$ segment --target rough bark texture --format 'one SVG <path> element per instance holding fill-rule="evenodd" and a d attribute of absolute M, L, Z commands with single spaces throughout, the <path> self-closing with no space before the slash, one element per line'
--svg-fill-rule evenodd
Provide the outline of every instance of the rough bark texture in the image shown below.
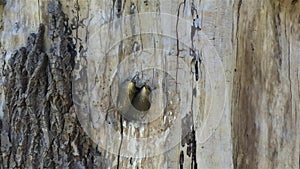
<path fill-rule="evenodd" d="M 138 0 L 91 0 L 87 1 L 73 0 L 33 1 L 16 0 L 16 1 L 0 1 L 0 21 L 1 48 L 0 73 L 0 117 L 1 137 L 0 162 L 1 168 L 246 168 L 300 168 L 300 117 L 299 113 L 300 81 L 299 69 L 300 61 L 300 2 L 296 0 L 267 0 L 263 1 L 239 0 L 169 0 L 142 1 Z M 81 118 L 87 118 L 92 121 L 101 117 L 84 114 L 79 116 L 74 101 L 74 88 L 85 89 L 95 85 L 98 92 L 92 94 L 94 98 L 111 86 L 107 83 L 113 69 L 129 55 L 140 50 L 161 56 L 152 62 L 175 71 L 176 82 L 185 77 L 193 97 L 180 96 L 182 102 L 186 102 L 189 111 L 181 116 L 180 123 L 176 130 L 181 139 L 173 148 L 165 152 L 163 146 L 156 149 L 149 147 L 149 152 L 161 150 L 156 156 L 137 158 L 133 156 L 123 156 L 125 152 L 133 149 L 130 142 L 126 142 L 125 136 L 140 137 L 147 137 L 166 130 L 173 124 L 171 119 L 176 116 L 177 108 L 170 114 L 169 108 L 157 122 L 139 128 L 133 125 L 111 106 L 112 100 L 118 100 L 116 94 L 121 88 L 117 87 L 106 97 L 100 98 L 103 102 L 95 104 L 97 108 L 103 107 L 105 120 L 121 135 L 119 139 L 112 139 L 110 133 L 99 132 L 94 136 L 106 140 L 106 147 L 99 147 L 85 131 L 85 124 L 79 122 Z M 217 52 L 223 65 L 226 80 L 224 84 L 225 105 L 220 123 L 208 140 L 201 140 L 203 134 L 198 130 L 209 116 L 209 107 L 220 107 L 224 105 L 211 105 L 210 96 L 209 76 L 205 72 L 214 68 L 204 64 L 206 60 L 214 55 L 204 45 L 203 56 L 204 61 L 199 67 L 199 81 L 195 80 L 195 66 L 189 65 L 194 73 L 181 75 L 176 73 L 181 64 L 166 64 L 166 57 L 185 58 L 187 62 L 191 62 L 189 47 L 179 41 L 180 31 L 184 27 L 179 20 L 172 22 L 140 18 L 130 20 L 130 25 L 125 19 L 117 20 L 123 16 L 153 11 L 158 17 L 166 13 L 183 18 L 192 22 L 196 11 L 202 19 L 202 31 L 193 30 L 187 35 L 188 43 L 195 49 L 200 49 L 202 44 L 211 43 Z M 108 50 L 107 45 L 116 45 L 111 49 L 110 56 L 101 64 L 105 66 L 99 76 L 93 76 L 95 84 L 80 84 L 74 86 L 72 75 L 81 79 L 90 74 L 95 74 L 93 67 L 98 65 L 88 59 L 99 56 L 93 51 Z M 148 34 L 130 37 L 115 44 L 110 43 L 126 34 L 131 35 L 143 31 L 134 26 L 142 23 L 143 30 L 167 30 L 175 32 L 174 38 Z M 174 83 L 166 89 L 156 90 L 160 93 L 171 91 L 170 97 L 176 96 L 177 88 L 182 88 L 181 84 Z M 100 27 L 112 21 L 116 21 L 105 35 L 98 34 Z M 174 137 L 169 133 L 163 143 L 168 146 Z M 130 61 L 124 69 L 129 71 L 136 63 Z M 116 155 L 110 151 L 112 144 L 119 150 Z M 161 105 L 157 103 L 150 106 L 159 109 Z M 203 31 L 208 41 L 203 40 Z M 121 75 L 128 75 L 126 70 Z"/>
<path fill-rule="evenodd" d="M 45 26 L 40 24 L 38 33 L 31 33 L 27 40 L 27 46 L 19 49 L 13 52 L 11 57 L 6 64 L 6 68 L 4 74 L 6 76 L 5 89 L 5 98 L 4 113 L 1 137 L 1 162 L 3 168 L 52 168 L 57 167 L 68 168 L 79 168 L 83 166 L 90 167 L 95 164 L 95 159 L 100 156 L 90 142 L 79 127 L 72 104 L 71 75 L 74 65 L 74 59 L 76 55 L 75 46 L 69 31 L 71 26 L 66 24 L 67 19 L 61 9 L 61 5 L 57 2 L 49 4 L 48 11 L 49 16 L 47 34 L 45 35 Z M 45 39 L 49 40 L 50 49 L 46 52 L 44 43 Z M 101 160 L 96 164 L 100 166 Z"/>

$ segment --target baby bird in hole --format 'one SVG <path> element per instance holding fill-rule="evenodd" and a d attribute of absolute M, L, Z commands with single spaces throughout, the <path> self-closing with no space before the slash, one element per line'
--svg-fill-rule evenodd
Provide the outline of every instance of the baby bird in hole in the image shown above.
<path fill-rule="evenodd" d="M 151 88 L 145 82 L 140 86 L 137 85 L 137 76 L 136 76 L 132 78 L 128 85 L 128 96 L 133 107 L 138 110 L 141 111 L 146 111 L 150 109 L 151 105 L 149 98 L 151 92 Z"/>

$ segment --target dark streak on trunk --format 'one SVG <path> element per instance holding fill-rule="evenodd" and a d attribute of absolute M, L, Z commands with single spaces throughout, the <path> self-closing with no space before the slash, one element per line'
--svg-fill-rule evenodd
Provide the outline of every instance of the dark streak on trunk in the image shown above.
<path fill-rule="evenodd" d="M 121 139 L 118 152 L 117 168 L 118 169 L 119 169 L 120 165 L 120 161 L 121 153 L 120 155 L 121 151 L 121 150 L 123 139 L 123 119 L 124 118 L 120 117 L 120 129 Z"/>
<path fill-rule="evenodd" d="M 119 19 L 122 14 L 122 0 L 117 0 L 116 8 L 117 12 L 116 14 Z"/>
<path fill-rule="evenodd" d="M 180 153 L 179 165 L 180 163 L 180 169 L 183 169 L 184 161 L 184 154 L 182 150 Z"/>

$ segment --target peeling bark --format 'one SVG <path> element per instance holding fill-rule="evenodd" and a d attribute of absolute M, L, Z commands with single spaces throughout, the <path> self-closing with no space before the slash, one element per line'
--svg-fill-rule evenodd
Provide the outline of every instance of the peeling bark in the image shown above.
<path fill-rule="evenodd" d="M 3 168 L 83 168 L 81 167 L 91 168 L 95 166 L 105 166 L 104 162 L 101 158 L 101 153 L 80 128 L 74 109 L 72 101 L 71 74 L 74 67 L 74 59 L 76 55 L 75 45 L 73 39 L 69 32 L 71 25 L 65 24 L 67 20 L 66 16 L 61 10 L 61 4 L 57 2 L 49 3 L 49 21 L 47 28 L 47 33 L 45 36 L 45 29 L 44 25 L 40 25 L 38 33 L 32 33 L 28 38 L 26 47 L 23 47 L 15 51 L 8 64 L 7 74 L 6 95 L 6 105 L 4 109 L 5 114 L 4 119 L 9 119 L 8 121 L 4 120 L 1 130 L 2 131 L 1 140 L 1 164 Z M 45 51 L 44 40 L 49 38 L 51 46 L 49 51 Z"/>

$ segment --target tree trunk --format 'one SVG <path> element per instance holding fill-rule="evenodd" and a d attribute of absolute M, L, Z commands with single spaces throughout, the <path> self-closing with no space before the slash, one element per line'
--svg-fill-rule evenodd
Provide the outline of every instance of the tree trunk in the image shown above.
<path fill-rule="evenodd" d="M 300 35 L 300 2 L 283 0 L 248 1 L 188 0 L 157 0 L 151 1 L 127 0 L 92 0 L 84 1 L 76 0 L 10 1 L 0 1 L 1 30 L 0 93 L 1 151 L 0 162 L 1 168 L 214 168 L 300 168 L 300 158 L 299 71 Z"/>

